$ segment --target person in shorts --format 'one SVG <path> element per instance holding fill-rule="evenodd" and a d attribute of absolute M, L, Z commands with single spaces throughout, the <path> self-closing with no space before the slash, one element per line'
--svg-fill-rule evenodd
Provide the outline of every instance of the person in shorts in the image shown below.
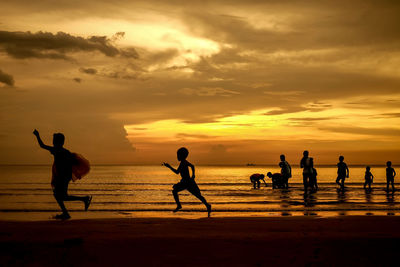
<path fill-rule="evenodd" d="M 177 206 L 174 212 L 179 211 L 182 207 L 179 199 L 178 192 L 182 191 L 186 189 L 187 190 L 201 201 L 207 208 L 208 216 L 210 216 L 211 212 L 211 206 L 201 194 L 200 190 L 194 179 L 195 179 L 195 169 L 194 165 L 187 161 L 186 158 L 188 157 L 189 151 L 185 147 L 181 147 L 177 152 L 177 158 L 180 163 L 177 169 L 173 168 L 170 164 L 164 162 L 163 165 L 170 169 L 175 173 L 181 175 L 181 181 L 173 185 L 173 189 L 172 192 Z M 192 172 L 192 176 L 190 176 L 189 167 L 191 168 Z"/>

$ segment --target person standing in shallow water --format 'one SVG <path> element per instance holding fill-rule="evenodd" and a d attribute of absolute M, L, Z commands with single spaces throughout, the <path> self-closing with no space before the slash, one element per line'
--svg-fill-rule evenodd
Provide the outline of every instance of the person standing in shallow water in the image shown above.
<path fill-rule="evenodd" d="M 303 179 L 304 191 L 307 191 L 307 187 L 309 186 L 311 176 L 313 171 L 312 170 L 312 158 L 309 157 L 309 153 L 308 151 L 304 151 L 303 153 L 303 157 L 300 162 L 300 167 L 303 168 Z"/>
<path fill-rule="evenodd" d="M 342 156 L 339 157 L 339 162 L 337 165 L 338 168 L 337 173 L 338 177 L 337 175 L 336 183 L 341 186 L 342 191 L 344 188 L 344 184 L 345 178 L 348 178 L 349 176 L 349 170 L 347 165 L 344 161 L 344 157 Z"/>
<path fill-rule="evenodd" d="M 396 172 L 395 171 L 393 167 L 392 169 L 392 162 L 390 161 L 388 161 L 386 165 L 387 165 L 386 171 L 387 187 L 387 191 L 389 191 L 389 185 L 391 182 L 392 188 L 393 193 L 395 191 L 394 182 L 394 177 L 396 176 Z"/>
<path fill-rule="evenodd" d="M 39 132 L 35 129 L 33 133 L 36 137 L 40 147 L 44 149 L 49 151 L 54 157 L 54 162 L 52 171 L 53 175 L 51 184 L 53 189 L 54 196 L 62 211 L 62 214 L 56 215 L 55 218 L 57 219 L 66 220 L 70 218 L 70 216 L 64 204 L 64 201 L 82 201 L 85 206 L 85 211 L 87 211 L 91 202 L 92 196 L 84 196 L 86 197 L 68 195 L 68 185 L 72 178 L 72 168 L 74 164 L 74 158 L 71 152 L 63 147 L 65 138 L 62 133 L 55 133 L 53 136 L 53 146 L 49 146 L 44 144 L 41 139 Z"/>
<path fill-rule="evenodd" d="M 165 166 L 171 170 L 175 173 L 181 175 L 181 181 L 173 185 L 173 190 L 172 192 L 177 205 L 176 209 L 173 211 L 175 212 L 179 211 L 182 207 L 179 199 L 178 192 L 182 191 L 186 189 L 187 190 L 196 197 L 206 206 L 209 218 L 211 211 L 211 206 L 201 194 L 200 190 L 194 179 L 195 179 L 195 167 L 189 162 L 186 159 L 189 153 L 189 151 L 184 147 L 177 150 L 177 158 L 180 163 L 178 169 L 171 167 L 170 164 L 164 162 L 162 166 Z M 192 172 L 192 176 L 190 176 L 189 167 L 191 168 Z"/>
<path fill-rule="evenodd" d="M 279 166 L 281 169 L 281 173 L 285 181 L 283 182 L 285 183 L 287 187 L 285 188 L 288 188 L 288 179 L 292 177 L 291 171 L 291 167 L 289 163 L 286 161 L 285 157 L 286 156 L 282 154 L 280 157 L 281 163 L 280 161 Z"/>
<path fill-rule="evenodd" d="M 367 189 L 371 190 L 371 184 L 373 183 L 373 179 L 374 177 L 370 170 L 370 166 L 366 166 L 365 179 L 364 185 L 364 189 L 366 189 L 367 184 L 369 188 Z"/>

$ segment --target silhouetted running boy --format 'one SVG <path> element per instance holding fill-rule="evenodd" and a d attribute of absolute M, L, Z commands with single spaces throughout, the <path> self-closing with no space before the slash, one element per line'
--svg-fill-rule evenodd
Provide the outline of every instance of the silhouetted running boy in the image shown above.
<path fill-rule="evenodd" d="M 312 175 L 312 158 L 309 157 L 309 153 L 308 151 L 304 151 L 303 153 L 303 157 L 300 162 L 300 167 L 303 168 L 303 180 L 304 190 L 306 191 L 309 184 L 309 180 L 311 175 Z"/>
<path fill-rule="evenodd" d="M 288 179 L 292 177 L 291 171 L 291 167 L 289 163 L 285 160 L 285 155 L 281 154 L 280 157 L 281 163 L 280 161 L 279 165 L 281 169 L 281 173 L 283 177 L 285 180 L 285 184 L 289 185 L 288 184 Z"/>
<path fill-rule="evenodd" d="M 369 190 L 371 189 L 371 184 L 373 183 L 373 179 L 374 177 L 372 173 L 370 171 L 370 166 L 366 166 L 365 178 L 364 189 L 365 189 L 368 184 Z"/>
<path fill-rule="evenodd" d="M 174 187 L 172 192 L 177 205 L 177 208 L 173 211 L 176 212 L 182 208 L 181 204 L 179 200 L 178 192 L 182 191 L 186 189 L 192 194 L 200 200 L 207 208 L 208 216 L 210 216 L 211 210 L 211 206 L 201 194 L 200 190 L 195 181 L 195 170 L 194 165 L 187 161 L 186 159 L 189 153 L 185 146 L 177 150 L 177 158 L 180 163 L 178 169 L 175 169 L 167 163 L 162 164 L 167 167 L 177 174 L 180 174 L 182 178 L 180 182 L 172 186 Z M 192 171 L 192 175 L 190 178 L 189 170 L 189 166 Z"/>
<path fill-rule="evenodd" d="M 339 157 L 339 162 L 337 165 L 338 169 L 337 171 L 338 177 L 337 175 L 336 183 L 341 186 L 341 189 L 344 189 L 344 184 L 345 178 L 348 178 L 349 176 L 349 170 L 347 165 L 344 161 L 344 157 L 342 156 Z"/>
<path fill-rule="evenodd" d="M 55 133 L 53 136 L 53 147 L 45 145 L 42 141 L 40 137 L 39 132 L 35 129 L 33 133 L 37 138 L 37 140 L 41 148 L 48 150 L 54 157 L 53 172 L 53 176 L 51 184 L 53 188 L 54 196 L 62 211 L 62 214 L 56 215 L 55 218 L 58 219 L 66 220 L 70 218 L 70 216 L 64 204 L 64 201 L 82 201 L 85 206 L 85 212 L 88 209 L 91 202 L 92 196 L 86 196 L 84 197 L 68 195 L 68 185 L 72 178 L 72 167 L 74 163 L 74 158 L 71 152 L 63 147 L 65 138 L 62 133 Z"/>
<path fill-rule="evenodd" d="M 389 191 L 389 184 L 390 182 L 392 186 L 392 190 L 393 192 L 395 191 L 394 182 L 394 177 L 396 176 L 396 172 L 395 172 L 394 168 L 390 167 L 392 166 L 392 162 L 390 161 L 388 161 L 386 165 L 387 165 L 386 171 L 387 187 L 387 191 Z"/>
<path fill-rule="evenodd" d="M 267 187 L 267 184 L 264 179 L 266 177 L 262 174 L 257 173 L 250 175 L 250 180 L 253 185 L 254 189 L 259 188 L 260 188 L 260 180 L 262 180 L 265 184 Z"/>

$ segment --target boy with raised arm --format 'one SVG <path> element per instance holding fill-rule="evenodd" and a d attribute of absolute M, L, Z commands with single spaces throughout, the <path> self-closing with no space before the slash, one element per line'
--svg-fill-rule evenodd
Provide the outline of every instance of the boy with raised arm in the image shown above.
<path fill-rule="evenodd" d="M 200 190 L 196 183 L 194 179 L 195 177 L 195 170 L 194 165 L 187 161 L 186 159 L 189 153 L 189 151 L 184 147 L 177 150 L 177 158 L 180 163 L 178 168 L 176 169 L 172 167 L 167 163 L 163 163 L 163 166 L 165 166 L 172 170 L 175 173 L 181 175 L 181 181 L 173 185 L 173 190 L 172 192 L 177 205 L 176 209 L 173 211 L 175 212 L 179 211 L 182 207 L 179 199 L 178 192 L 182 191 L 186 189 L 187 190 L 196 197 L 206 206 L 209 218 L 211 211 L 211 206 L 201 194 Z M 192 172 L 192 176 L 190 176 L 189 167 L 191 168 Z"/>
<path fill-rule="evenodd" d="M 40 147 L 44 149 L 49 151 L 54 157 L 54 162 L 52 170 L 52 179 L 51 184 L 53 188 L 54 196 L 62 211 L 62 214 L 56 215 L 55 218 L 57 219 L 66 220 L 70 218 L 70 216 L 64 204 L 64 201 L 82 201 L 85 206 L 85 210 L 86 212 L 91 202 L 92 197 L 88 196 L 84 197 L 68 195 L 68 185 L 72 178 L 72 168 L 74 164 L 74 158 L 71 152 L 63 147 L 65 138 L 62 133 L 55 133 L 53 136 L 53 146 L 49 146 L 44 144 L 41 139 L 38 131 L 35 129 L 33 133 L 36 137 Z"/>

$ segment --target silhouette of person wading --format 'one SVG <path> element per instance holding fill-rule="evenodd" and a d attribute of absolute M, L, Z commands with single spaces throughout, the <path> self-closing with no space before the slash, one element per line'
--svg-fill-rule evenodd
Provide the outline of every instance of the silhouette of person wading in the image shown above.
<path fill-rule="evenodd" d="M 173 189 L 172 192 L 177 205 L 176 209 L 173 211 L 175 212 L 179 211 L 182 207 L 179 199 L 178 192 L 182 191 L 186 189 L 187 190 L 196 197 L 206 206 L 209 218 L 211 211 L 211 206 L 201 194 L 200 190 L 194 179 L 195 179 L 195 167 L 189 162 L 186 159 L 189 153 L 189 151 L 184 147 L 177 150 L 177 158 L 180 163 L 178 169 L 171 167 L 170 164 L 164 162 L 163 165 L 167 167 L 177 174 L 181 174 L 181 181 L 173 185 Z M 189 167 L 191 168 L 192 172 L 192 176 L 190 176 Z"/>
<path fill-rule="evenodd" d="M 346 178 L 349 178 L 349 170 L 347 165 L 344 161 L 344 157 L 340 155 L 339 159 L 339 163 L 337 163 L 337 169 L 338 167 L 337 173 L 338 175 L 336 181 L 337 184 L 340 185 L 340 189 L 342 190 L 345 188 L 344 183 Z"/>
<path fill-rule="evenodd" d="M 44 144 L 41 139 L 38 131 L 35 129 L 33 133 L 35 135 L 40 146 L 42 148 L 49 151 L 54 157 L 54 163 L 52 169 L 52 179 L 51 184 L 53 188 L 54 196 L 62 211 L 62 214 L 56 215 L 55 218 L 57 219 L 66 220 L 70 218 L 70 216 L 64 204 L 64 201 L 82 201 L 85 206 L 85 212 L 88 209 L 91 202 L 92 196 L 84 196 L 86 197 L 68 195 L 68 187 L 69 183 L 73 178 L 73 166 L 79 165 L 77 155 L 72 153 L 68 150 L 63 147 L 65 138 L 62 133 L 55 133 L 53 136 L 53 146 L 49 146 Z M 87 165 L 87 172 L 82 174 L 82 175 L 86 174 L 89 170 Z M 80 179 L 80 177 L 74 177 L 76 179 Z"/>
<path fill-rule="evenodd" d="M 308 151 L 304 151 L 303 153 L 303 157 L 300 162 L 300 167 L 303 168 L 303 180 L 304 190 L 307 191 L 307 189 L 310 184 L 310 180 L 313 173 L 313 159 L 309 157 L 309 153 Z"/>

